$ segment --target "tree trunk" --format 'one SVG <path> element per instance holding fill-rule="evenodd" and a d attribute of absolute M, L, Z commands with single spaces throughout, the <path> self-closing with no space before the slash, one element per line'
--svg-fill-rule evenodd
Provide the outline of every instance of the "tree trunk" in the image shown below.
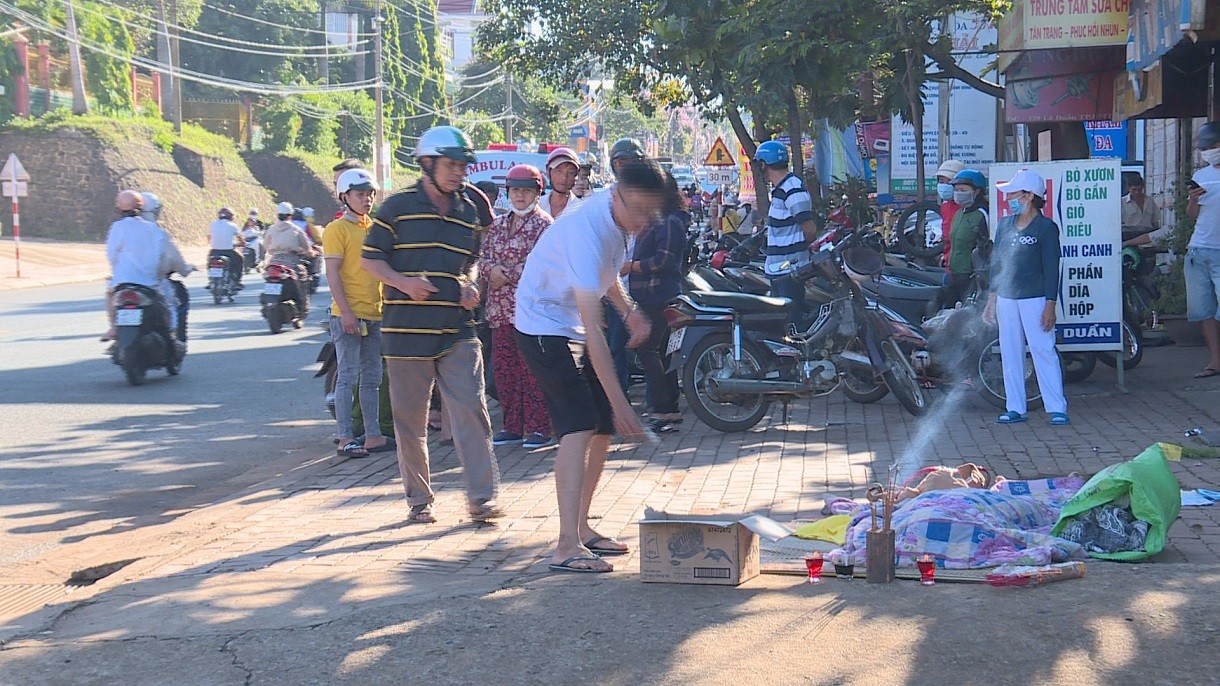
<path fill-rule="evenodd" d="M 757 144 L 746 127 L 737 106 L 733 104 L 729 104 L 726 108 L 726 113 L 738 140 L 748 156 L 753 156 L 757 148 Z"/>
<path fill-rule="evenodd" d="M 755 163 L 751 163 L 750 167 L 756 190 L 756 207 L 760 217 L 767 217 L 769 213 L 769 189 L 763 171 L 763 167 Z M 753 112 L 753 118 L 754 134 L 759 141 L 763 140 L 767 135 L 763 115 L 759 112 Z M 750 152 L 751 156 L 755 153 Z"/>
<path fill-rule="evenodd" d="M 794 89 L 788 89 L 785 94 L 792 165 L 793 171 L 799 178 L 804 179 L 803 138 L 803 128 L 799 105 Z"/>
<path fill-rule="evenodd" d="M 915 56 L 913 49 L 906 52 L 907 69 L 907 92 L 912 114 L 912 124 L 913 128 L 916 154 L 916 197 L 918 203 L 925 200 L 925 155 L 923 129 L 924 117 L 922 95 L 915 74 Z"/>

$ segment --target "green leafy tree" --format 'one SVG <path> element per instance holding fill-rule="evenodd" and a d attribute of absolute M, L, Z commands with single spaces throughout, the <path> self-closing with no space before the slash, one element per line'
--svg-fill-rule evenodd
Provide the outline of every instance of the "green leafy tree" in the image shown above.
<path fill-rule="evenodd" d="M 488 113 L 474 110 L 462 113 L 452 121 L 452 125 L 462 129 L 471 139 L 476 149 L 484 149 L 491 143 L 505 143 L 503 130 L 499 124 L 494 121 Z"/>
<path fill-rule="evenodd" d="M 241 50 L 260 50 L 259 46 L 270 46 L 262 52 L 278 52 L 281 46 L 310 47 L 316 43 L 314 35 L 300 29 L 317 29 L 320 23 L 321 9 L 318 0 L 210 0 L 202 8 L 194 30 L 205 36 L 219 36 L 255 44 L 251 45 L 234 44 L 229 41 L 210 40 L 191 33 L 190 38 L 230 47 L 223 48 L 181 40 L 179 50 L 183 68 L 233 79 L 258 83 L 275 84 L 303 82 L 317 70 L 318 52 L 303 51 L 297 54 L 271 55 L 252 54 Z M 183 89 L 192 94 L 210 97 L 229 96 L 232 92 L 186 82 Z M 263 20 L 272 25 L 240 19 L 221 10 Z M 157 15 L 154 11 L 144 20 L 153 26 Z"/>

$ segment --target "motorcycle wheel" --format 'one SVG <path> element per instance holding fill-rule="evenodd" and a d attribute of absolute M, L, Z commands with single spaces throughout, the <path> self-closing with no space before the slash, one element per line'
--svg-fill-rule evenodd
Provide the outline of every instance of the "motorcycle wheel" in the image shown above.
<path fill-rule="evenodd" d="M 147 371 L 142 362 L 139 356 L 129 350 L 122 353 L 122 361 L 121 365 L 129 385 L 136 386 L 141 385 L 145 379 Z"/>
<path fill-rule="evenodd" d="M 337 370 L 332 367 L 325 376 L 324 383 L 324 397 L 326 401 L 326 407 L 332 419 L 336 418 L 336 404 L 334 395 L 335 391 L 335 384 L 337 376 Z"/>
<path fill-rule="evenodd" d="M 1097 363 L 1097 354 L 1090 351 L 1083 352 L 1065 352 L 1060 355 L 1064 383 L 1078 383 L 1084 381 L 1093 373 Z"/>
<path fill-rule="evenodd" d="M 1000 409 L 1006 409 L 1006 395 L 1004 387 L 1003 372 L 1000 350 L 999 340 L 997 337 L 981 349 L 979 356 L 975 381 L 979 394 L 992 405 Z M 1042 401 L 1031 356 L 1027 350 L 1024 361 L 1027 405 L 1028 409 L 1037 409 L 1041 407 Z"/>
<path fill-rule="evenodd" d="M 273 308 L 268 308 L 263 311 L 267 321 L 269 329 L 272 334 L 279 334 L 284 323 L 281 310 L 278 306 Z"/>
<path fill-rule="evenodd" d="M 943 240 L 929 247 L 926 240 L 926 224 L 931 214 L 939 215 L 939 205 L 932 201 L 924 201 L 908 206 L 898 218 L 895 227 L 900 247 L 906 255 L 914 257 L 932 257 L 943 253 Z M 915 227 L 909 232 L 904 230 L 908 223 L 913 221 Z"/>
<path fill-rule="evenodd" d="M 847 372 L 842 375 L 842 389 L 845 396 L 850 400 L 857 403 L 865 404 L 877 402 L 890 393 L 890 389 L 884 381 L 874 376 L 870 377 L 857 372 Z M 858 338 L 848 343 L 847 350 L 855 352 L 864 353 L 863 342 Z"/>
<path fill-rule="evenodd" d="M 733 346 L 731 338 L 724 334 L 706 336 L 693 349 L 683 369 L 683 389 L 688 404 L 699 419 L 712 428 L 727 433 L 746 431 L 759 423 L 770 409 L 770 398 L 762 394 L 728 394 L 718 395 L 708 387 L 707 380 L 718 374 L 727 376 L 733 359 Z M 756 377 L 762 373 L 761 357 L 751 343 L 743 342 L 742 355 L 742 364 L 749 376 Z"/>
<path fill-rule="evenodd" d="M 908 413 L 914 416 L 920 416 L 927 410 L 929 402 L 915 372 L 906 356 L 893 338 L 887 338 L 880 343 L 881 353 L 888 368 L 882 373 L 882 379 Z"/>
<path fill-rule="evenodd" d="M 1143 353 L 1142 340 L 1142 328 L 1124 321 L 1122 325 L 1122 334 L 1124 358 L 1124 370 L 1134 369 L 1142 360 Z M 1112 368 L 1117 368 L 1117 355 L 1111 351 L 1100 351 L 1095 354 L 1100 362 Z"/>

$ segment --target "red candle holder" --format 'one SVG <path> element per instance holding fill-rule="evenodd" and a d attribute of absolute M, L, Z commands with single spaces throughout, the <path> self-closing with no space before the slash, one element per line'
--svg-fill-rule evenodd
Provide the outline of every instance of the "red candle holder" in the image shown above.
<path fill-rule="evenodd" d="M 805 558 L 805 562 L 808 573 L 807 583 L 812 584 L 817 584 L 821 583 L 821 573 L 824 561 L 821 553 L 815 551 L 809 556 Z"/>
<path fill-rule="evenodd" d="M 916 561 L 916 565 L 919 571 L 921 584 L 927 586 L 934 585 L 935 581 L 935 575 L 936 561 L 929 555 L 925 554 Z"/>

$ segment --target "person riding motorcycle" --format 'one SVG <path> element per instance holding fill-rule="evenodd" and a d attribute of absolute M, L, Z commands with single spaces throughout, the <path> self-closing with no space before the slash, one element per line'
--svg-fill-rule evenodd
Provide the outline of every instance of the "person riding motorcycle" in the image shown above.
<path fill-rule="evenodd" d="M 170 278 L 175 273 L 183 277 L 187 277 L 196 270 L 195 265 L 186 262 L 182 253 L 167 230 L 158 223 L 163 205 L 158 196 L 150 192 L 142 192 L 143 208 L 140 217 L 153 224 L 163 233 L 166 243 L 162 273 L 164 277 L 161 282 L 161 293 L 170 308 L 171 325 L 179 341 L 186 342 L 186 320 L 189 309 L 189 293 L 182 281 Z"/>
<path fill-rule="evenodd" d="M 232 209 L 228 207 L 222 207 L 218 212 L 217 219 L 210 225 L 211 243 L 211 248 L 208 255 L 209 259 L 219 256 L 226 257 L 229 261 L 228 267 L 235 290 L 240 290 L 245 287 L 240 283 L 244 268 L 243 256 L 236 249 L 244 246 L 244 240 L 239 229 L 233 221 L 235 215 Z"/>
<path fill-rule="evenodd" d="M 307 264 L 318 256 L 318 252 L 311 244 L 305 232 L 292 221 L 294 209 L 289 202 L 280 202 L 277 207 L 277 221 L 268 228 L 264 235 L 265 264 L 276 264 L 290 267 L 294 269 Z M 293 293 L 287 292 L 298 287 L 294 279 L 290 285 L 286 285 L 286 296 L 300 303 L 304 303 L 303 292 Z"/>
<path fill-rule="evenodd" d="M 263 255 L 261 240 L 263 233 L 266 229 L 266 225 L 258 219 L 259 213 L 257 208 L 251 208 L 246 224 L 242 227 L 241 234 L 246 246 L 254 251 L 254 258 L 256 264 L 262 261 Z"/>
<path fill-rule="evenodd" d="M 152 289 L 159 295 L 156 299 L 159 306 L 165 307 L 165 301 L 160 295 L 163 291 L 162 282 L 171 262 L 168 235 L 156 225 L 139 216 L 144 209 L 144 199 L 137 191 L 125 190 L 116 194 L 115 207 L 121 217 L 109 227 L 106 243 L 107 258 L 111 268 L 111 277 L 106 295 L 106 310 L 109 328 L 102 341 L 113 340 L 116 335 L 113 297 L 114 289 L 121 284 L 138 284 Z"/>

